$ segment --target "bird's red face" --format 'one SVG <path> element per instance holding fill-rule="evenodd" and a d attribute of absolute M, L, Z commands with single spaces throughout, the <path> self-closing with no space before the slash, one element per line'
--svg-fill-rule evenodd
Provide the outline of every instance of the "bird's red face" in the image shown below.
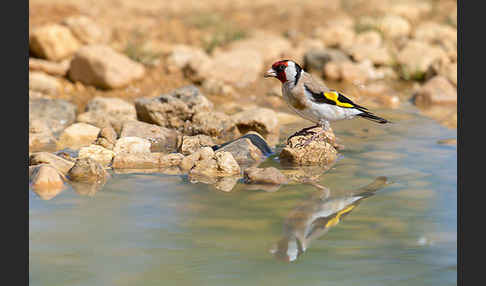
<path fill-rule="evenodd" d="M 286 72 L 285 71 L 288 66 L 288 60 L 284 60 L 282 61 L 278 61 L 273 64 L 271 69 L 270 69 L 265 73 L 264 77 L 275 77 L 281 81 L 284 84 L 287 80 Z"/>

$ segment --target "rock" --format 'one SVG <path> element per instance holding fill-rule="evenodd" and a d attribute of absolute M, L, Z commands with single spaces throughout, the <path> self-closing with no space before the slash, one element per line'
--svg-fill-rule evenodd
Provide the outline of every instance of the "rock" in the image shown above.
<path fill-rule="evenodd" d="M 368 74 L 366 70 L 361 66 L 357 64 L 350 62 L 342 62 L 340 64 L 341 76 L 341 80 L 346 81 L 344 82 L 361 83 L 365 83 L 368 79 Z"/>
<path fill-rule="evenodd" d="M 85 146 L 91 145 L 97 138 L 98 134 L 99 134 L 100 130 L 99 128 L 89 124 L 83 123 L 75 123 L 66 128 L 61 134 L 59 140 L 57 144 L 58 148 L 61 149 L 69 147 L 75 149 Z"/>
<path fill-rule="evenodd" d="M 214 150 L 210 147 L 203 147 L 199 150 L 198 151 L 200 155 L 200 160 L 204 160 L 209 159 L 213 157 L 214 157 Z"/>
<path fill-rule="evenodd" d="M 397 62 L 401 65 L 402 69 L 402 76 L 406 79 L 413 78 L 422 79 L 425 75 L 426 72 L 433 63 L 448 56 L 446 54 L 442 49 L 438 47 L 429 45 L 425 43 L 417 41 L 409 41 L 403 49 L 399 51 L 397 58 Z"/>
<path fill-rule="evenodd" d="M 105 43 L 109 41 L 110 36 L 108 32 L 104 30 L 91 19 L 85 16 L 72 16 L 63 20 L 62 24 L 63 24 L 69 28 L 74 36 L 83 44 L 96 44 Z"/>
<path fill-rule="evenodd" d="M 194 114 L 200 112 L 212 110 L 213 104 L 201 93 L 197 87 L 191 85 L 179 88 L 170 93 L 161 95 L 154 98 L 139 98 L 135 100 L 135 105 L 137 113 L 138 119 L 145 122 L 156 124 L 160 126 L 176 129 L 183 131 L 186 121 L 191 121 Z"/>
<path fill-rule="evenodd" d="M 381 95 L 377 97 L 373 100 L 381 106 L 394 109 L 398 108 L 400 104 L 400 98 L 396 95 Z"/>
<path fill-rule="evenodd" d="M 365 97 L 377 97 L 383 94 L 390 94 L 393 90 L 386 83 L 380 82 L 376 82 L 368 84 L 360 91 L 360 95 L 364 96 Z"/>
<path fill-rule="evenodd" d="M 67 160 L 74 163 L 76 159 L 78 156 L 79 150 L 75 150 L 70 148 L 66 148 L 64 149 L 54 152 L 55 155 Z"/>
<path fill-rule="evenodd" d="M 29 156 L 29 165 L 34 165 L 47 164 L 52 167 L 55 168 L 63 174 L 67 174 L 70 169 L 74 166 L 74 163 L 61 157 L 51 153 L 45 152 L 36 152 L 38 153 L 34 153 Z"/>
<path fill-rule="evenodd" d="M 150 153 L 151 144 L 149 140 L 143 138 L 135 137 L 123 137 L 119 139 L 118 139 L 113 150 L 116 154 L 123 153 L 131 153 L 135 154 L 144 153 Z"/>
<path fill-rule="evenodd" d="M 29 99 L 29 121 L 33 120 L 37 120 L 44 121 L 53 133 L 59 132 L 74 122 L 77 108 L 76 106 L 64 100 L 60 99 L 31 98 L 30 98 Z"/>
<path fill-rule="evenodd" d="M 360 95 L 366 97 L 372 97 L 374 102 L 378 103 L 382 106 L 385 106 L 391 108 L 396 108 L 400 105 L 400 101 L 399 96 L 393 95 L 394 92 L 390 87 L 384 83 L 371 83 L 364 88 L 360 90 Z"/>
<path fill-rule="evenodd" d="M 408 21 L 415 22 L 420 19 L 420 18 L 431 10 L 431 6 L 430 3 L 426 2 L 419 2 L 415 3 L 398 3 L 392 6 L 390 10 L 390 12 L 394 14 L 402 17 L 408 20 Z"/>
<path fill-rule="evenodd" d="M 209 147 L 214 145 L 214 142 L 212 138 L 206 135 L 197 135 L 193 136 L 184 136 L 182 137 L 182 141 L 178 149 L 179 152 L 186 156 L 191 154 L 195 152 L 201 148 L 202 147 Z"/>
<path fill-rule="evenodd" d="M 408 37 L 411 31 L 411 26 L 409 22 L 401 16 L 393 15 L 387 15 L 381 19 L 378 23 L 378 29 L 385 35 L 383 36 L 393 38 L 400 37 Z"/>
<path fill-rule="evenodd" d="M 118 120 L 137 120 L 136 110 L 134 104 L 119 98 L 113 98 L 97 96 L 88 102 L 86 109 L 87 112 L 98 112 L 112 116 L 117 117 Z"/>
<path fill-rule="evenodd" d="M 185 74 L 194 82 L 202 82 L 208 79 L 217 80 L 229 85 L 240 87 L 245 87 L 254 82 L 261 76 L 261 72 L 263 68 L 263 58 L 259 51 L 251 50 L 247 50 L 237 49 L 215 54 L 210 62 L 203 64 L 198 63 L 189 65 L 185 70 Z"/>
<path fill-rule="evenodd" d="M 64 183 L 64 176 L 55 168 L 47 164 L 42 164 L 32 168 L 30 179 L 30 184 L 35 192 L 44 200 L 49 200 L 56 196 L 63 189 Z"/>
<path fill-rule="evenodd" d="M 288 40 L 281 36 L 262 31 L 259 31 L 254 33 L 251 37 L 241 40 L 230 43 L 228 49 L 231 50 L 256 51 L 260 53 L 263 58 L 263 61 L 274 61 L 274 60 L 282 57 L 287 51 L 292 49 L 291 43 Z"/>
<path fill-rule="evenodd" d="M 187 171 L 194 167 L 199 160 L 211 160 L 214 156 L 214 152 L 212 148 L 210 147 L 203 147 L 188 156 L 187 156 L 182 159 L 181 162 L 180 166 L 182 170 Z"/>
<path fill-rule="evenodd" d="M 430 44 L 434 45 L 438 45 L 442 47 L 446 51 L 453 50 L 457 50 L 457 29 L 450 26 L 430 21 L 427 21 L 420 24 L 415 30 L 413 36 L 416 40 Z"/>
<path fill-rule="evenodd" d="M 249 109 L 235 114 L 232 117 L 241 134 L 244 134 L 250 131 L 254 131 L 260 134 L 266 139 L 270 134 L 279 134 L 279 128 L 278 121 L 276 113 L 272 110 L 267 108 L 258 108 Z"/>
<path fill-rule="evenodd" d="M 80 46 L 78 40 L 74 37 L 69 29 L 63 26 L 55 24 L 42 26 L 33 30 L 29 37 L 29 47 L 33 54 L 41 58 L 55 61 L 59 61 L 72 55 L 77 51 Z"/>
<path fill-rule="evenodd" d="M 378 74 L 383 75 L 383 78 L 386 79 L 395 80 L 399 79 L 399 77 L 398 75 L 392 67 L 388 66 L 381 66 L 383 67 L 378 67 L 375 69 Z"/>
<path fill-rule="evenodd" d="M 236 160 L 235 160 L 230 152 L 221 151 L 215 153 L 215 158 L 218 164 L 219 169 L 224 173 L 227 174 L 239 174 L 240 172 L 240 168 Z"/>
<path fill-rule="evenodd" d="M 299 135 L 292 137 L 286 147 L 280 153 L 279 157 L 282 164 L 297 165 L 319 165 L 321 166 L 333 163 L 337 157 L 337 152 L 333 145 L 335 145 L 335 139 L 333 131 L 322 132 L 322 128 L 316 127 L 308 131 L 319 132 L 319 135 L 315 138 L 306 146 L 302 146 L 304 142 L 313 136 L 313 134 Z"/>
<path fill-rule="evenodd" d="M 451 104 L 457 104 L 457 90 L 445 77 L 441 76 L 435 76 L 435 77 L 426 82 L 419 90 L 415 96 L 414 99 L 415 104 L 423 106 L 434 104 L 440 104 L 444 105 Z"/>
<path fill-rule="evenodd" d="M 29 72 L 29 90 L 35 91 L 49 95 L 57 95 L 62 88 L 60 83 L 57 78 L 48 75 L 42 72 Z"/>
<path fill-rule="evenodd" d="M 340 81 L 342 78 L 341 66 L 339 62 L 328 62 L 324 67 L 322 71 L 323 71 L 323 74 L 324 78 L 329 80 L 336 81 Z"/>
<path fill-rule="evenodd" d="M 195 166 L 196 162 L 200 160 L 201 154 L 200 152 L 196 152 L 184 157 L 181 162 L 179 166 L 184 171 L 188 171 L 192 169 Z"/>
<path fill-rule="evenodd" d="M 29 90 L 35 91 L 49 95 L 57 95 L 61 91 L 62 87 L 60 82 L 54 77 L 46 74 L 42 72 L 29 72 Z"/>
<path fill-rule="evenodd" d="M 29 152 L 34 152 L 44 150 L 55 150 L 57 142 L 51 131 L 47 125 L 45 121 L 39 120 L 33 119 L 35 120 L 29 120 Z"/>
<path fill-rule="evenodd" d="M 206 64 L 210 62 L 210 57 L 202 49 L 191 46 L 181 45 L 177 45 L 173 47 L 173 48 L 167 59 L 168 66 L 172 66 L 181 69 L 187 66 L 188 64 L 193 63 L 196 65 L 202 65 Z"/>
<path fill-rule="evenodd" d="M 355 45 L 360 46 L 367 46 L 375 48 L 380 47 L 384 44 L 383 43 L 382 35 L 378 32 L 374 30 L 368 30 L 370 31 L 365 31 L 357 35 L 355 41 Z"/>
<path fill-rule="evenodd" d="M 227 152 L 231 153 L 236 161 L 242 166 L 249 166 L 261 161 L 264 157 L 263 152 L 252 143 L 250 139 L 246 138 L 240 138 L 218 149 L 216 152 Z"/>
<path fill-rule="evenodd" d="M 363 84 L 374 76 L 373 72 L 374 70 L 371 64 L 359 64 L 351 62 L 329 62 L 324 68 L 323 73 L 325 78 L 331 80 L 337 81 L 341 81 L 349 82 L 357 84 Z"/>
<path fill-rule="evenodd" d="M 326 47 L 345 49 L 350 47 L 354 44 L 355 33 L 353 29 L 349 27 L 337 25 L 332 25 L 325 27 L 321 27 L 314 30 L 313 35 L 314 37 L 318 38 L 323 42 Z"/>
<path fill-rule="evenodd" d="M 314 50 L 324 50 L 325 46 L 321 40 L 313 38 L 304 38 L 300 40 L 292 41 L 297 45 L 290 49 L 285 52 L 284 57 L 280 57 L 283 58 L 292 59 L 299 63 L 303 63 L 304 61 L 304 57 L 307 52 Z"/>
<path fill-rule="evenodd" d="M 118 153 L 114 156 L 112 167 L 116 169 L 142 169 L 159 168 L 160 160 L 162 153 L 128 153 L 124 152 L 122 153 Z"/>
<path fill-rule="evenodd" d="M 360 62 L 364 60 L 369 60 L 375 65 L 390 65 L 394 62 L 391 54 L 387 48 L 383 46 L 382 36 L 376 31 L 367 31 L 359 34 L 356 38 L 354 45 L 348 49 L 348 53 L 351 55 L 354 60 Z"/>
<path fill-rule="evenodd" d="M 194 167 L 190 170 L 189 175 L 192 176 L 198 176 L 217 177 L 230 176 L 239 174 L 241 170 L 237 162 L 229 152 L 221 152 L 217 153 L 214 153 L 213 157 L 207 158 L 201 155 L 200 160 L 196 161 Z M 207 150 L 213 150 L 210 148 L 206 147 Z"/>
<path fill-rule="evenodd" d="M 114 147 L 116 143 L 117 139 L 117 135 L 114 129 L 110 126 L 111 127 L 106 127 L 102 128 L 95 142 L 95 144 L 99 145 L 107 149 L 112 150 Z"/>
<path fill-rule="evenodd" d="M 207 93 L 207 94 L 225 96 L 232 96 L 236 94 L 236 92 L 233 87 L 218 80 L 209 78 L 203 82 L 202 87 Z"/>
<path fill-rule="evenodd" d="M 72 59 L 68 73 L 70 78 L 74 81 L 78 81 L 84 84 L 93 85 L 97 87 L 110 89 L 122 87 L 127 85 L 131 82 L 142 78 L 145 74 L 145 68 L 140 64 L 131 60 L 126 56 L 117 52 L 108 46 L 98 45 L 88 45 L 79 49 Z"/>
<path fill-rule="evenodd" d="M 165 154 L 158 152 L 152 153 L 117 153 L 114 158 L 112 167 L 116 169 L 157 169 L 175 167 L 180 165 L 184 157 L 182 154 L 176 153 L 169 154 Z"/>
<path fill-rule="evenodd" d="M 82 147 L 79 151 L 78 158 L 82 159 L 83 158 L 89 158 L 97 162 L 103 166 L 105 167 L 110 165 L 115 154 L 113 151 L 106 149 L 101 146 L 97 145 L 91 145 L 87 147 Z"/>
<path fill-rule="evenodd" d="M 118 98 L 109 98 L 97 96 L 88 102 L 86 108 L 86 112 L 78 115 L 77 121 L 91 124 L 100 128 L 109 127 L 113 127 L 116 132 L 120 133 L 123 124 L 128 121 L 137 121 L 137 113 L 134 104 Z"/>
<path fill-rule="evenodd" d="M 117 122 L 113 120 L 110 116 L 106 116 L 101 113 L 97 112 L 86 112 L 79 114 L 76 119 L 77 122 L 89 124 L 97 127 L 101 129 L 106 127 L 114 129 L 116 133 L 120 133 L 121 131 L 121 126 L 122 122 Z"/>
<path fill-rule="evenodd" d="M 69 171 L 67 175 L 70 179 L 75 182 L 88 183 L 100 183 L 105 181 L 109 176 L 108 174 L 100 164 L 93 160 L 89 158 L 78 158 L 75 163 L 73 167 Z"/>
<path fill-rule="evenodd" d="M 49 61 L 41 59 L 33 58 L 29 58 L 29 71 L 38 71 L 46 73 L 51 75 L 58 76 L 64 76 L 66 75 L 70 65 L 70 59 L 67 59 L 60 62 Z"/>
<path fill-rule="evenodd" d="M 320 50 L 311 50 L 304 54 L 304 59 L 303 68 L 309 72 L 313 70 L 317 71 L 321 71 L 326 65 L 327 63 L 332 62 L 350 61 L 349 57 L 340 50 L 327 48 Z"/>
<path fill-rule="evenodd" d="M 223 140 L 227 140 L 232 139 L 240 135 L 239 131 L 235 124 L 235 121 L 229 116 L 224 113 L 220 112 L 213 111 L 211 112 L 200 112 L 195 114 L 192 119 L 191 123 L 186 125 L 183 133 L 193 135 L 202 134 L 207 135 L 213 137 L 222 138 Z"/>
<path fill-rule="evenodd" d="M 385 72 L 385 71 L 377 69 L 374 65 L 372 61 L 368 59 L 358 62 L 358 66 L 363 70 L 364 70 L 366 74 L 367 80 L 371 80 L 371 81 L 383 79 L 386 77 Z"/>
<path fill-rule="evenodd" d="M 39 92 L 31 90 L 29 90 L 29 99 L 33 99 L 44 98 L 46 97 L 44 93 Z"/>
<path fill-rule="evenodd" d="M 179 166 L 184 158 L 184 155 L 183 155 L 179 153 L 173 153 L 169 154 L 165 154 L 160 156 L 159 165 L 160 168 L 168 168 L 172 167 Z"/>
<path fill-rule="evenodd" d="M 451 58 L 447 57 L 443 57 L 439 59 L 434 61 L 429 67 L 425 74 L 425 80 L 428 80 L 436 75 L 440 75 L 445 77 L 452 83 L 457 86 L 457 58 L 455 57 Z"/>
<path fill-rule="evenodd" d="M 288 178 L 277 169 L 273 167 L 261 168 L 252 167 L 244 170 L 244 178 L 247 183 L 254 184 L 286 184 L 289 182 Z"/>
<path fill-rule="evenodd" d="M 176 151 L 179 133 L 177 131 L 156 125 L 143 122 L 139 121 L 128 121 L 123 124 L 120 136 L 121 138 L 126 137 L 137 137 L 147 139 L 151 144 L 150 148 L 151 152 L 163 152 L 168 153 Z"/>
<path fill-rule="evenodd" d="M 231 192 L 236 185 L 237 185 L 238 181 L 240 178 L 240 176 L 225 176 L 227 177 L 222 177 L 215 179 L 217 180 L 213 183 L 213 187 L 220 191 L 227 192 Z"/>
<path fill-rule="evenodd" d="M 426 79 L 430 79 L 432 77 L 436 75 L 440 75 L 445 77 L 452 83 L 457 86 L 457 62 L 445 62 L 441 61 L 433 64 L 432 65 L 429 69 L 426 74 Z"/>

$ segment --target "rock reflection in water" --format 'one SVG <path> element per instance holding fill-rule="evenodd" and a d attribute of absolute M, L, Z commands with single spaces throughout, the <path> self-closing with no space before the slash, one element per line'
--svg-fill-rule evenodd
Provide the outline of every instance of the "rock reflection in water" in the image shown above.
<path fill-rule="evenodd" d="M 61 185 L 63 186 L 42 187 L 38 187 L 32 186 L 32 190 L 37 196 L 43 200 L 50 200 L 57 196 L 60 193 L 65 189 L 66 189 L 65 185 Z"/>
<path fill-rule="evenodd" d="M 90 183 L 72 182 L 70 183 L 72 187 L 75 191 L 79 195 L 92 197 L 93 196 L 99 191 L 102 189 L 106 182 L 107 181 L 102 181 L 98 183 Z"/>
<path fill-rule="evenodd" d="M 295 261 L 300 255 L 304 253 L 309 246 L 311 242 L 317 239 L 328 232 L 330 228 L 336 225 L 347 215 L 359 205 L 361 201 L 372 196 L 375 192 L 390 183 L 386 177 L 378 177 L 373 182 L 368 185 L 335 197 L 332 196 L 330 190 L 317 184 L 312 184 L 319 190 L 312 197 L 291 211 L 284 222 L 283 237 L 269 250 L 277 259 L 289 262 Z"/>

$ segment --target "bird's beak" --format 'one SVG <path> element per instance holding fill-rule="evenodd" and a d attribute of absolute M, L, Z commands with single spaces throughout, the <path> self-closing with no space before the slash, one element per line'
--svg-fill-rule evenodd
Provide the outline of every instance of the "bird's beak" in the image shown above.
<path fill-rule="evenodd" d="M 264 75 L 265 78 L 272 77 L 277 77 L 277 75 L 275 71 L 272 68 L 268 70 Z"/>

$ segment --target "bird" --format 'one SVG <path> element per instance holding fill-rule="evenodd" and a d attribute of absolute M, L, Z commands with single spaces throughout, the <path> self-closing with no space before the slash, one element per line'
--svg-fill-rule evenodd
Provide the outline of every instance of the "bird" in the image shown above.
<path fill-rule="evenodd" d="M 277 259 L 289 262 L 294 261 L 307 250 L 311 243 L 326 234 L 330 229 L 338 224 L 348 215 L 364 200 L 374 195 L 375 192 L 393 183 L 387 177 L 381 176 L 369 184 L 360 188 L 348 191 L 336 193 L 338 195 L 332 195 L 329 189 L 316 183 L 310 184 L 317 188 L 317 192 L 311 194 L 310 198 L 304 201 L 290 212 L 284 221 L 283 230 L 283 234 L 280 240 L 272 246 L 269 250 Z"/>
<path fill-rule="evenodd" d="M 325 84 L 320 82 L 315 79 L 298 64 L 291 60 L 279 60 L 272 64 L 272 66 L 264 75 L 265 78 L 277 78 L 282 84 L 282 96 L 290 108 L 301 117 L 314 123 L 315 125 L 305 128 L 290 137 L 305 133 L 316 127 L 321 127 L 324 132 L 330 130 L 330 122 L 354 118 L 357 116 L 381 124 L 391 123 L 386 119 L 382 118 L 370 112 L 367 108 L 357 104 L 352 101 L 339 91 L 328 88 Z M 315 134 L 311 139 L 314 139 Z"/>

